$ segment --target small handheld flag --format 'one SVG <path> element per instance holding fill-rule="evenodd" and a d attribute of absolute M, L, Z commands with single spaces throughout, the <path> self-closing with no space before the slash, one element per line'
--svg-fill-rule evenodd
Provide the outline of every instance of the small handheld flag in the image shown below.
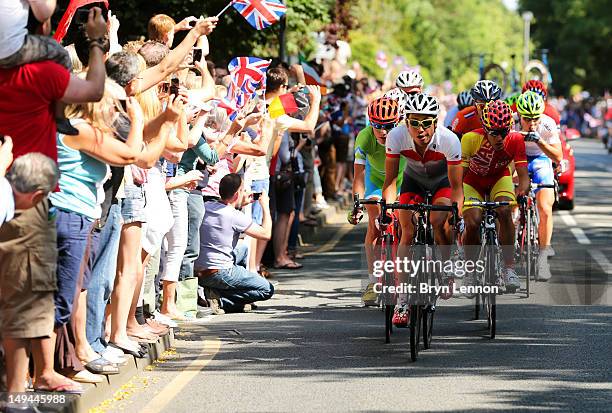
<path fill-rule="evenodd" d="M 253 27 L 258 30 L 264 29 L 278 22 L 282 16 L 286 13 L 286 6 L 278 0 L 233 0 L 231 4 L 247 21 Z"/>
<path fill-rule="evenodd" d="M 277 97 L 272 100 L 269 105 L 268 110 L 271 118 L 274 119 L 279 117 L 285 114 L 292 114 L 298 112 L 298 107 L 293 94 L 289 93 Z"/>

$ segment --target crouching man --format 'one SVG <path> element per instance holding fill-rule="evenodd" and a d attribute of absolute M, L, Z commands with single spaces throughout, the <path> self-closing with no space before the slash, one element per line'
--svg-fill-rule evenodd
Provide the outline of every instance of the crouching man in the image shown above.
<path fill-rule="evenodd" d="M 195 271 L 200 286 L 204 287 L 204 292 L 214 314 L 222 314 L 226 312 L 241 312 L 250 309 L 253 302 L 271 299 L 274 291 L 273 286 L 264 278 L 254 272 L 249 272 L 246 268 L 248 251 L 246 243 L 236 246 L 240 234 L 244 233 L 256 239 L 269 240 L 271 236 L 271 228 L 272 224 L 269 207 L 269 199 L 266 193 L 262 193 L 258 200 L 263 210 L 262 226 L 253 223 L 251 217 L 244 214 L 237 209 L 245 204 L 241 177 L 237 174 L 231 173 L 222 178 L 219 185 L 220 201 L 207 202 L 204 219 L 200 229 L 200 254 L 195 263 Z"/>

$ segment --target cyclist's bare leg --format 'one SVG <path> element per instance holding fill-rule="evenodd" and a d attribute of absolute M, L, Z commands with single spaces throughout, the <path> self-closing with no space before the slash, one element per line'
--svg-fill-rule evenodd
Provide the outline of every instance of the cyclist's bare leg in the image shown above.
<path fill-rule="evenodd" d="M 431 211 L 430 218 L 434 233 L 434 238 L 436 245 L 440 247 L 441 256 L 444 261 L 450 258 L 450 248 L 446 247 L 450 245 L 452 241 L 451 227 L 448 223 L 448 220 L 450 213 L 442 211 Z M 452 205 L 450 199 L 446 198 L 437 198 L 433 205 L 441 205 L 448 206 Z"/>
<path fill-rule="evenodd" d="M 376 221 L 380 214 L 380 207 L 376 205 L 365 205 L 368 216 L 368 226 L 365 239 L 365 246 L 369 280 L 371 282 L 376 282 L 373 276 L 373 261 L 378 258 L 375 247 L 378 239 L 380 236 L 380 232 L 376 225 Z"/>
<path fill-rule="evenodd" d="M 463 210 L 463 216 L 465 228 L 464 231 L 463 244 L 466 246 L 465 251 L 465 255 L 467 260 L 475 261 L 477 259 L 478 249 L 476 246 L 480 245 L 480 227 L 483 216 L 483 211 L 479 208 L 469 208 Z M 470 248 L 469 246 L 475 246 Z"/>
<path fill-rule="evenodd" d="M 554 190 L 551 188 L 541 188 L 536 195 L 536 199 L 540 223 L 539 221 L 538 236 L 539 242 L 541 247 L 546 247 L 550 245 L 553 231 L 553 225 L 552 208 L 554 201 Z"/>
<path fill-rule="evenodd" d="M 505 264 L 507 268 L 513 268 L 514 265 L 515 229 L 514 223 L 512 217 L 512 206 L 504 206 L 496 209 L 499 225 L 499 241 L 501 245 Z M 499 196 L 494 200 L 497 202 L 509 201 L 509 202 L 513 201 L 510 197 Z"/>

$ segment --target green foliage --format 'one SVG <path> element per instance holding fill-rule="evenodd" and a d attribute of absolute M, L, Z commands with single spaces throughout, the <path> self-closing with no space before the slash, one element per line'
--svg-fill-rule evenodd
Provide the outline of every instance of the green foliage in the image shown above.
<path fill-rule="evenodd" d="M 350 34 L 352 39 L 359 39 L 360 47 L 353 51 L 354 58 L 362 63 L 370 73 L 380 77 L 380 69 L 372 67 L 372 62 L 367 65 L 364 62 L 379 50 L 384 50 L 387 54 L 404 56 L 410 65 L 420 64 L 427 82 L 439 83 L 447 79 L 452 81 L 457 91 L 471 86 L 478 78 L 478 54 L 485 53 L 487 63 L 493 61 L 497 63 L 505 62 L 510 70 L 512 53 L 520 56 L 522 45 L 522 20 L 517 14 L 510 11 L 498 0 L 361 0 L 356 9 L 360 24 L 360 28 Z"/>
<path fill-rule="evenodd" d="M 553 88 L 560 93 L 567 93 L 574 83 L 597 94 L 602 94 L 612 83 L 612 71 L 608 68 L 611 54 L 612 22 L 611 4 L 609 0 L 558 0 L 552 1 L 530 0 L 520 0 L 521 10 L 529 10 L 534 13 L 535 18 L 532 24 L 532 35 L 540 47 L 550 50 L 550 68 L 553 79 Z"/>

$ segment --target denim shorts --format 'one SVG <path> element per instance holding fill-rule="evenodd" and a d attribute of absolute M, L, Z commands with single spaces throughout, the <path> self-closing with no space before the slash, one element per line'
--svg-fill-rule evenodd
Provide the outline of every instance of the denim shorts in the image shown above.
<path fill-rule="evenodd" d="M 263 179 L 261 180 L 256 180 L 252 181 L 251 186 L 251 193 L 259 193 L 264 192 L 269 193 L 270 179 Z M 263 221 L 263 211 L 260 202 L 253 202 L 252 207 L 252 219 L 256 224 L 261 225 Z"/>
<path fill-rule="evenodd" d="M 145 212 L 144 210 L 146 201 L 145 200 L 144 188 L 142 187 L 130 184 L 126 184 L 124 188 L 125 198 L 122 199 L 121 206 L 121 212 L 124 224 L 128 224 L 136 222 L 147 223 Z"/>

